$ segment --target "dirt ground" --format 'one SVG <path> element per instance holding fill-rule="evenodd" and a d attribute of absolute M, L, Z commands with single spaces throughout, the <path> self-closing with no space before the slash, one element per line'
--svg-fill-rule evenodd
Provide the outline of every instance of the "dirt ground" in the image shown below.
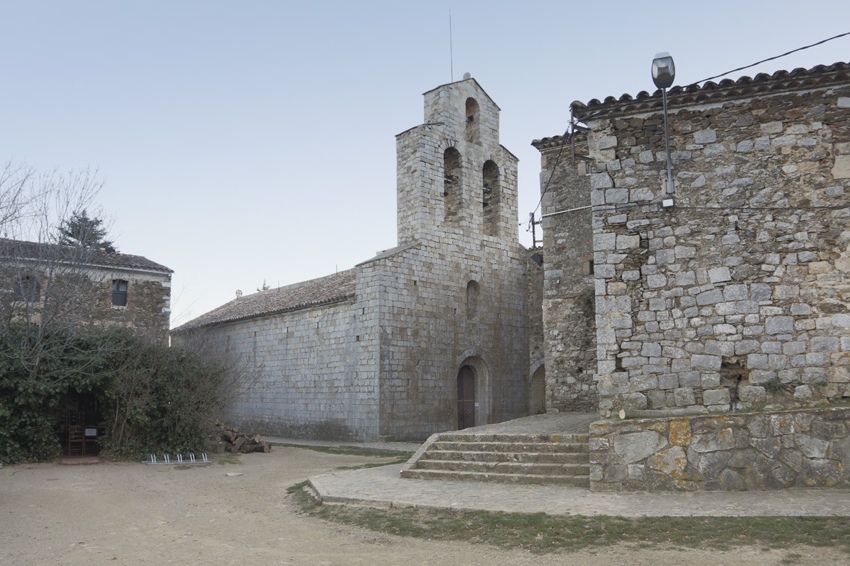
<path fill-rule="evenodd" d="M 439 542 L 389 536 L 354 527 L 336 525 L 300 514 L 287 498 L 286 488 L 313 475 L 376 460 L 359 456 L 325 454 L 304 449 L 275 447 L 272 453 L 241 455 L 237 462 L 188 467 L 118 463 L 78 466 L 47 464 L 7 466 L 0 470 L 0 565 L 185 564 L 215 564 L 249 566 L 286 565 L 418 565 L 423 564 L 543 566 L 552 565 L 609 566 L 613 564 L 657 566 L 666 564 L 757 565 L 798 564 L 847 564 L 847 555 L 826 549 L 798 548 L 768 551 L 750 547 L 729 552 L 675 549 L 651 550 L 617 546 L 585 553 L 534 555 L 524 551 L 508 551 L 485 545 Z"/>

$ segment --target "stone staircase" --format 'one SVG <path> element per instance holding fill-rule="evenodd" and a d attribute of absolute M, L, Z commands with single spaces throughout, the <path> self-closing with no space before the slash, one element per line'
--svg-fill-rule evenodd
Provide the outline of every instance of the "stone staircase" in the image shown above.
<path fill-rule="evenodd" d="M 587 434 L 497 434 L 456 432 L 435 434 L 416 454 L 401 473 L 404 478 L 478 481 L 507 483 L 560 485 L 589 488 L 589 455 Z"/>

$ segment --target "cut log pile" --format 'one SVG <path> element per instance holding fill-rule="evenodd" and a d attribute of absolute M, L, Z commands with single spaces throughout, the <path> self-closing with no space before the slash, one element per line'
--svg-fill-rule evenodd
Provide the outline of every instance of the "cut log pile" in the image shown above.
<path fill-rule="evenodd" d="M 245 433 L 240 433 L 236 427 L 228 427 L 217 420 L 215 424 L 220 431 L 219 435 L 221 440 L 225 442 L 225 451 L 236 453 L 243 453 L 260 452 L 267 453 L 271 451 L 271 445 L 267 442 L 262 440 L 261 435 L 249 435 Z"/>

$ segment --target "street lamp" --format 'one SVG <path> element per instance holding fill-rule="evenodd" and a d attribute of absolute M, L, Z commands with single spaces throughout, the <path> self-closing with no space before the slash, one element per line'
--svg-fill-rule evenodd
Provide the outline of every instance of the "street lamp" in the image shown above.
<path fill-rule="evenodd" d="M 656 55 L 652 63 L 652 77 L 655 85 L 662 90 L 663 102 L 664 128 L 666 148 L 667 171 L 666 194 L 675 194 L 674 182 L 672 176 L 672 171 L 668 125 L 668 118 L 666 89 L 672 85 L 675 78 L 675 67 L 673 59 L 668 53 L 664 52 Z M 672 205 L 672 199 L 669 204 Z"/>

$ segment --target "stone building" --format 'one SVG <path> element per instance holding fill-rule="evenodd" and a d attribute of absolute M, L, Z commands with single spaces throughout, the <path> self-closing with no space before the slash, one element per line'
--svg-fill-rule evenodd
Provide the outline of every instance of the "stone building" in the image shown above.
<path fill-rule="evenodd" d="M 86 248 L 4 239 L 0 239 L 0 311 L 4 317 L 21 318 L 37 322 L 47 317 L 53 320 L 61 319 L 69 325 L 116 325 L 133 328 L 154 340 L 163 341 L 167 336 L 170 316 L 171 270 L 142 256 L 108 252 Z"/>
<path fill-rule="evenodd" d="M 850 66 L 841 63 L 669 90 L 669 123 L 675 194 L 665 194 L 666 163 L 661 92 L 572 104 L 573 117 L 586 126 L 567 137 L 546 138 L 533 143 L 542 153 L 545 269 L 544 312 L 547 372 L 547 403 L 563 410 L 596 402 L 601 415 L 646 418 L 601 422 L 592 428 L 592 485 L 598 489 L 785 487 L 789 485 L 850 485 L 848 410 L 811 408 L 850 397 L 850 283 Z"/>
<path fill-rule="evenodd" d="M 240 425 L 269 434 L 316 438 L 423 439 L 436 432 L 505 420 L 525 415 L 529 409 L 530 376 L 537 370 L 538 392 L 543 352 L 529 338 L 529 287 L 540 281 L 542 269 L 517 241 L 517 158 L 499 144 L 499 108 L 474 79 L 467 78 L 425 92 L 425 123 L 397 135 L 397 169 L 398 245 L 346 271 L 314 280 L 238 298 L 174 330 L 177 339 L 200 336 L 253 370 L 254 382 L 233 403 L 231 418 Z"/>

